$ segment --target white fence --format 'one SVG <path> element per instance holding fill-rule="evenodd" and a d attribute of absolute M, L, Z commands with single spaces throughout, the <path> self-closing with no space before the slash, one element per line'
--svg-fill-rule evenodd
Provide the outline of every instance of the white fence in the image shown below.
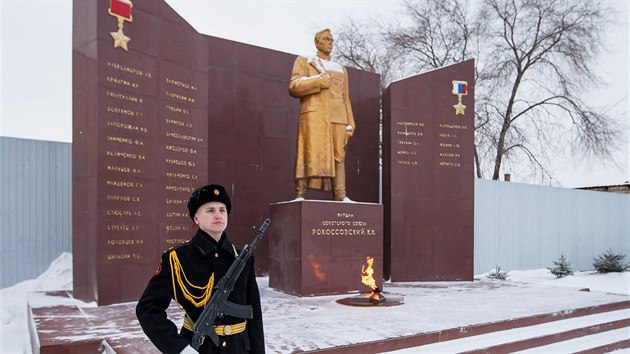
<path fill-rule="evenodd" d="M 475 179 L 475 227 L 474 274 L 486 273 L 496 266 L 506 271 L 544 268 L 551 266 L 564 252 L 575 270 L 592 270 L 592 258 L 608 250 L 627 255 L 625 261 L 630 262 L 630 195 L 546 187 Z M 0 194 L 1 288 L 38 276 L 63 252 L 71 252 L 71 144 L 0 137 Z"/>
<path fill-rule="evenodd" d="M 475 274 L 485 273 L 498 266 L 503 270 L 520 270 L 545 268 L 553 265 L 553 260 L 558 260 L 561 254 L 565 254 L 575 270 L 591 270 L 594 257 L 603 254 L 607 249 L 627 255 L 625 261 L 630 262 L 630 195 L 550 187 L 485 180 L 475 180 Z"/>
<path fill-rule="evenodd" d="M 12 285 L 20 281 L 36 277 L 49 267 L 51 262 L 64 252 L 71 252 L 71 155 L 71 143 L 65 143 L 0 137 L 0 244 L 1 248 L 0 275 L 0 288 Z"/>

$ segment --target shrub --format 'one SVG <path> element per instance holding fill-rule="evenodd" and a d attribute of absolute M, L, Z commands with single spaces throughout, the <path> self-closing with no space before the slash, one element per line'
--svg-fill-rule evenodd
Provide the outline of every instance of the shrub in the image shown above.
<path fill-rule="evenodd" d="M 605 253 L 601 255 L 594 258 L 593 265 L 595 269 L 598 273 L 621 272 L 625 271 L 630 269 L 630 265 L 622 262 L 626 255 L 621 254 L 617 254 L 608 249 Z"/>
<path fill-rule="evenodd" d="M 491 271 L 487 276 L 487 278 L 494 279 L 503 280 L 507 280 L 508 276 L 508 273 L 501 270 L 499 266 L 495 266 L 497 267 Z"/>
<path fill-rule="evenodd" d="M 570 262 L 569 262 L 564 254 L 561 254 L 561 255 L 558 261 L 554 261 L 554 267 L 548 267 L 547 269 L 554 275 L 558 278 L 561 278 L 568 275 L 573 275 L 574 273 L 573 269 L 571 267 Z"/>

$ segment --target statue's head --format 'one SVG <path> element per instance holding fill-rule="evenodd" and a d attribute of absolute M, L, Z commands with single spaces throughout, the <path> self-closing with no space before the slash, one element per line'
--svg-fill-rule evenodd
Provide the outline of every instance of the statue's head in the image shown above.
<path fill-rule="evenodd" d="M 320 31 L 315 34 L 314 41 L 317 49 L 322 52 L 328 54 L 332 53 L 334 40 L 330 29 L 326 28 L 326 29 Z"/>

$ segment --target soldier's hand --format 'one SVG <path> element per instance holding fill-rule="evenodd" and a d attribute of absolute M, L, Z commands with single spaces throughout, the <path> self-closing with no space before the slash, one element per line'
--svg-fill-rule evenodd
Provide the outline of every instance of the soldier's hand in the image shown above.
<path fill-rule="evenodd" d="M 328 89 L 331 86 L 332 82 L 332 78 L 327 73 L 323 73 L 319 75 L 319 82 L 320 88 Z"/>

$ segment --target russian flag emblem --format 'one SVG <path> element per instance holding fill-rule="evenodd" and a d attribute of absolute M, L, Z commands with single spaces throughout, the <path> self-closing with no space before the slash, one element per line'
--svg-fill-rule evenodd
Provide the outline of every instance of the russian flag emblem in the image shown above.
<path fill-rule="evenodd" d="M 465 81 L 452 81 L 453 86 L 452 93 L 455 95 L 467 95 L 467 82 Z"/>
<path fill-rule="evenodd" d="M 458 103 L 453 106 L 455 110 L 455 115 L 465 115 L 465 110 L 466 106 L 462 102 L 462 96 L 466 96 L 468 92 L 467 91 L 467 85 L 468 85 L 466 81 L 452 81 L 452 94 L 458 96 Z"/>

